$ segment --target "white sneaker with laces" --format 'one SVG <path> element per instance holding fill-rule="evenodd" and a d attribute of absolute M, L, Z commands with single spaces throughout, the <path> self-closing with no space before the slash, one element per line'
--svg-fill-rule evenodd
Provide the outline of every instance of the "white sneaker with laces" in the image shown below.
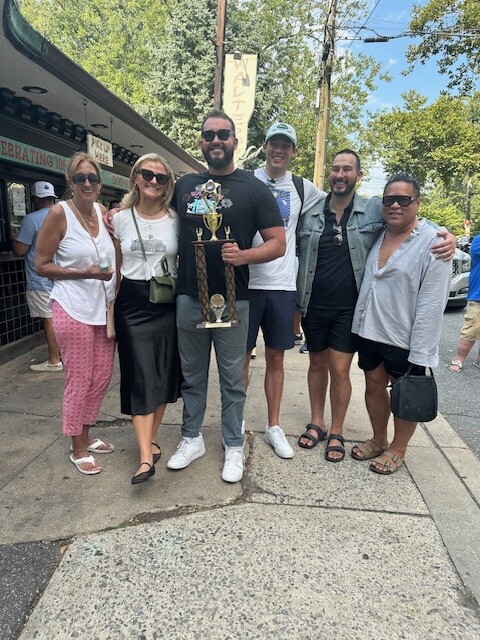
<path fill-rule="evenodd" d="M 243 447 L 231 447 L 225 446 L 225 461 L 221 476 L 224 481 L 234 483 L 239 481 L 242 479 L 244 471 L 244 465 L 245 457 Z"/>
<path fill-rule="evenodd" d="M 288 442 L 284 433 L 280 426 L 277 425 L 272 427 L 266 427 L 264 435 L 264 438 L 267 443 L 272 446 L 275 452 L 279 457 L 287 459 L 292 458 L 294 455 L 293 449 Z"/>
<path fill-rule="evenodd" d="M 45 362 L 37 364 L 32 364 L 29 369 L 36 372 L 59 372 L 63 371 L 63 364 L 61 361 L 52 365 L 47 359 Z"/>
<path fill-rule="evenodd" d="M 180 442 L 175 453 L 170 458 L 167 463 L 167 468 L 176 470 L 185 468 L 193 461 L 203 456 L 206 451 L 202 434 L 194 438 L 184 437 Z"/>

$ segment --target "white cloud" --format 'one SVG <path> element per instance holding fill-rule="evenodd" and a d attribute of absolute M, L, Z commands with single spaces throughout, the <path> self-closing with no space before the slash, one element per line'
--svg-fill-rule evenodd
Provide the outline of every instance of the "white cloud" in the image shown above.
<path fill-rule="evenodd" d="M 388 61 L 388 65 L 391 66 L 392 66 L 398 63 L 398 59 L 390 58 Z"/>

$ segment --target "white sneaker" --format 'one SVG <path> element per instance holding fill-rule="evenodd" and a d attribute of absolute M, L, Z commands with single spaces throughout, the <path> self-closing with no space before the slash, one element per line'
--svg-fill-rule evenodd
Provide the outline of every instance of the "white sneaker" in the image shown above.
<path fill-rule="evenodd" d="M 293 449 L 288 442 L 282 429 L 278 426 L 269 427 L 267 426 L 265 430 L 264 437 L 265 441 L 272 446 L 275 452 L 279 457 L 287 459 L 292 458 L 294 455 Z"/>
<path fill-rule="evenodd" d="M 225 461 L 221 476 L 224 481 L 234 483 L 239 481 L 242 479 L 244 471 L 244 463 L 245 459 L 243 447 L 231 447 L 225 446 Z"/>
<path fill-rule="evenodd" d="M 167 463 L 167 467 L 170 469 L 176 469 L 176 470 L 185 468 L 193 461 L 203 456 L 206 451 L 202 434 L 194 438 L 184 437 L 180 442 L 175 453 L 170 458 Z"/>
<path fill-rule="evenodd" d="M 61 362 L 54 364 L 50 364 L 48 360 L 46 362 L 31 365 L 30 368 L 32 371 L 39 372 L 43 372 L 47 371 L 52 372 L 59 372 L 63 371 L 63 363 Z"/>

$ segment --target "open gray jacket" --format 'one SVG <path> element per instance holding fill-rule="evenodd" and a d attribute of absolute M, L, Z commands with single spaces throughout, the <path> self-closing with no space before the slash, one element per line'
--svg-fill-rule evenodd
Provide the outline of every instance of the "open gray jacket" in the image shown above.
<path fill-rule="evenodd" d="M 379 233 L 384 227 L 384 222 L 381 216 L 381 199 L 377 196 L 367 199 L 355 193 L 352 211 L 348 220 L 346 228 L 350 257 L 358 290 L 359 292 L 364 273 L 367 256 Z M 309 209 L 301 218 L 297 234 L 297 244 L 299 264 L 297 279 L 296 309 L 303 317 L 306 313 L 310 298 L 317 262 L 317 256 L 319 241 L 325 227 L 325 219 L 324 210 L 326 199 L 324 198 Z"/>

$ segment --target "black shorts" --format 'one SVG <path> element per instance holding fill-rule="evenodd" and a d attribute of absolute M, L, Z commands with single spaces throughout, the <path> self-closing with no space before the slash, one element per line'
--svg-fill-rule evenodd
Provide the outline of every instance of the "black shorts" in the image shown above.
<path fill-rule="evenodd" d="M 265 344 L 268 348 L 285 351 L 294 347 L 294 331 L 293 327 L 295 307 L 295 291 L 274 290 L 249 290 L 250 297 L 249 328 L 247 342 L 247 352 L 255 347 L 259 329 L 261 326 Z"/>
<path fill-rule="evenodd" d="M 405 374 L 410 364 L 408 361 L 409 350 L 403 349 L 399 347 L 373 341 L 358 336 L 358 366 L 365 371 L 371 371 L 376 369 L 382 362 L 387 373 L 393 378 L 397 378 Z M 411 371 L 411 375 L 425 375 L 425 367 L 413 364 Z"/>
<path fill-rule="evenodd" d="M 302 318 L 302 325 L 309 352 L 321 352 L 329 348 L 345 353 L 354 353 L 357 349 L 357 334 L 352 334 L 351 330 L 354 312 L 354 308 L 339 310 L 329 310 L 313 309 L 308 307 L 306 316 Z"/>

